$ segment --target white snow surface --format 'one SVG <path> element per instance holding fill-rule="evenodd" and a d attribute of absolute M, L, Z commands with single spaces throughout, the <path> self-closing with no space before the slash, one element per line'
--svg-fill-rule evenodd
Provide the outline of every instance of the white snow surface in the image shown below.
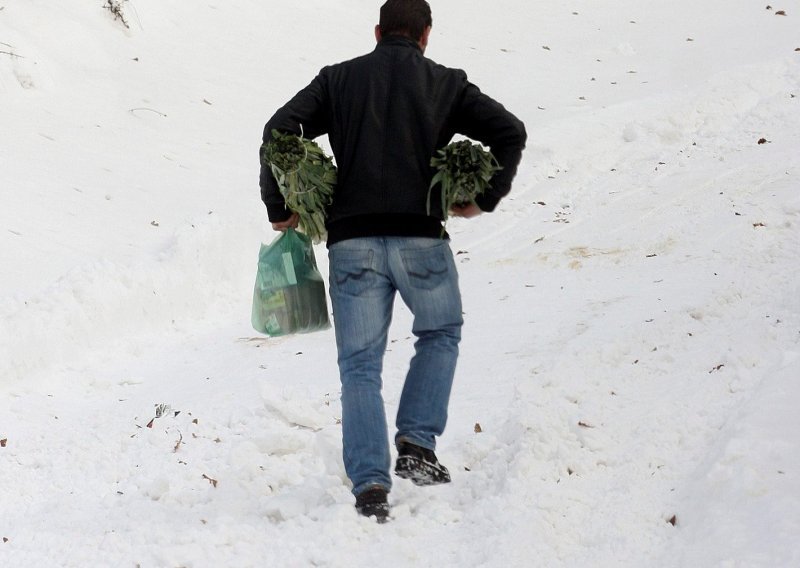
<path fill-rule="evenodd" d="M 446 487 L 418 488 L 398 478 L 390 495 L 394 521 L 383 526 L 357 516 L 341 460 L 339 385 L 333 331 L 274 339 L 258 336 L 248 325 L 258 246 L 274 237 L 258 194 L 258 149 L 264 121 L 324 66 L 371 51 L 380 1 L 168 1 L 0 0 L 0 470 L 0 567 L 439 566 L 594 566 L 789 567 L 800 563 L 800 3 L 733 0 L 571 0 L 436 0 L 429 58 L 467 71 L 471 79 L 524 120 L 530 138 L 514 188 L 495 213 L 448 223 L 461 276 L 466 325 L 447 429 L 436 450 L 454 478 Z M 408 310 L 398 303 L 385 364 L 384 389 L 388 415 L 393 416 L 413 343 Z M 317 263 L 327 276 L 326 249 L 317 247 Z M 118 5 L 128 27 L 108 9 Z"/>

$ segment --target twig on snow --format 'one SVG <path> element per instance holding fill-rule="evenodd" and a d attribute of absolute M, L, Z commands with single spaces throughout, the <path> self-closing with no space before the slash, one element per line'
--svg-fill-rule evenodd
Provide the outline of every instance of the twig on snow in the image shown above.
<path fill-rule="evenodd" d="M 158 114 L 163 117 L 167 117 L 167 115 L 157 110 L 151 108 L 145 107 L 136 107 L 138 108 L 133 108 L 128 111 L 129 112 L 133 114 L 138 111 L 147 111 L 152 112 Z"/>
<path fill-rule="evenodd" d="M 130 27 L 127 21 L 123 12 L 123 4 L 128 0 L 106 0 L 106 1 L 103 7 L 104 8 L 110 11 L 113 16 L 115 21 L 119 20 L 125 27 L 125 28 L 130 29 Z"/>

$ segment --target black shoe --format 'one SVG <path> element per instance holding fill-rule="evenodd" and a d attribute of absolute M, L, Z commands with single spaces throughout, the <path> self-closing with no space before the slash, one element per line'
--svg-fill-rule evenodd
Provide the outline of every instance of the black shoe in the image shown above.
<path fill-rule="evenodd" d="M 356 496 L 356 509 L 360 515 L 367 517 L 375 517 L 378 523 L 382 524 L 388 521 L 389 517 L 389 508 L 387 496 L 388 492 L 384 487 L 377 485 L 364 491 Z"/>
<path fill-rule="evenodd" d="M 402 478 L 407 479 L 419 486 L 426 486 L 447 483 L 451 481 L 450 474 L 446 467 L 439 463 L 433 451 L 408 442 L 398 442 L 398 456 L 395 468 L 395 474 Z"/>

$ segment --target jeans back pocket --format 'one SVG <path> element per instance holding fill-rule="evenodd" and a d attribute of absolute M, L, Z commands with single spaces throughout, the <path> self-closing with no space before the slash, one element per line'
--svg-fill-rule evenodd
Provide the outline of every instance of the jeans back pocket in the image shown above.
<path fill-rule="evenodd" d="M 377 283 L 377 275 L 375 269 L 375 258 L 374 251 L 367 249 L 331 249 L 330 254 L 330 264 L 329 268 L 332 279 L 332 285 L 335 284 L 339 293 L 356 296 L 360 295 Z"/>
<path fill-rule="evenodd" d="M 406 249 L 399 252 L 411 285 L 416 288 L 431 290 L 437 287 L 446 280 L 450 267 L 450 261 L 448 257 L 449 247 L 445 242 L 432 247 L 420 249 Z"/>

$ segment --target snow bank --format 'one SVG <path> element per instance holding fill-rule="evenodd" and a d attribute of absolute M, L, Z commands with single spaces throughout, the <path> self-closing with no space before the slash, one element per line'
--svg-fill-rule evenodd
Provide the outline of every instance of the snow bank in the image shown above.
<path fill-rule="evenodd" d="M 137 0 L 119 3 L 127 26 L 107 7 L 69 0 L 54 6 L 38 0 L 0 5 L 0 159 L 0 322 L 0 564 L 12 566 L 356 566 L 390 562 L 394 566 L 788 566 L 800 563 L 794 542 L 800 528 L 800 456 L 796 439 L 800 340 L 800 174 L 800 76 L 795 13 L 745 2 L 578 2 L 570 4 L 508 0 L 492 5 L 446 0 L 433 5 L 435 24 L 428 55 L 441 63 L 467 68 L 472 79 L 522 117 L 532 135 L 514 190 L 496 214 L 448 223 L 462 281 L 466 324 L 448 429 L 436 451 L 453 474 L 453 484 L 424 491 L 398 479 L 390 496 L 394 521 L 382 527 L 356 516 L 341 460 L 338 387 L 332 331 L 277 339 L 256 337 L 247 320 L 259 243 L 273 238 L 258 198 L 255 157 L 264 120 L 323 66 L 370 50 L 377 5 L 363 0 L 283 6 L 245 1 L 216 6 Z M 384 371 L 387 414 L 394 415 L 412 343 L 407 310 L 398 305 Z M 316 260 L 327 273 L 325 250 L 319 247 Z"/>

